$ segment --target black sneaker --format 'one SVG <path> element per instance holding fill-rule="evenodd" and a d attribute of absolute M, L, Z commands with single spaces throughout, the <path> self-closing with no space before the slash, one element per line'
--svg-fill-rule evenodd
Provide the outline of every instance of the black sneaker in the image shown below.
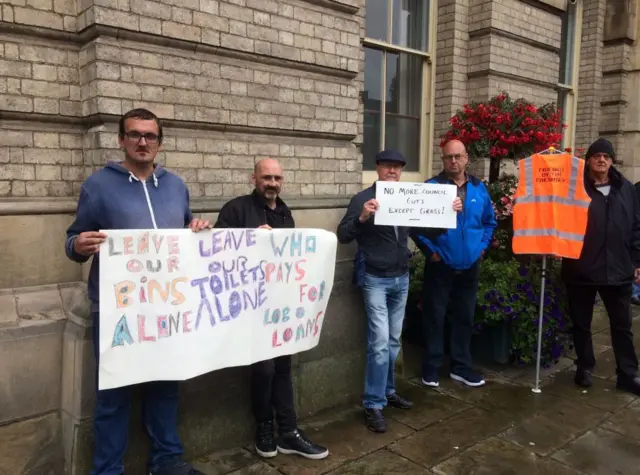
<path fill-rule="evenodd" d="M 640 305 L 640 297 L 636 296 L 634 296 L 631 298 L 631 302 L 632 304 L 637 306 Z"/>
<path fill-rule="evenodd" d="M 633 377 L 623 376 L 618 376 L 617 383 L 616 385 L 617 389 L 631 393 L 640 396 L 640 377 L 638 376 Z"/>
<path fill-rule="evenodd" d="M 273 427 L 273 421 L 267 421 L 265 422 L 259 423 L 257 427 L 255 448 L 258 455 L 264 458 L 271 458 L 277 456 L 277 446 L 274 438 Z"/>
<path fill-rule="evenodd" d="M 365 408 L 364 411 L 365 419 L 365 423 L 368 429 L 374 432 L 379 433 L 383 433 L 387 431 L 387 425 L 381 409 L 371 409 Z"/>
<path fill-rule="evenodd" d="M 426 386 L 436 388 L 434 387 L 439 387 L 439 383 L 438 372 L 436 368 L 432 366 L 427 366 L 423 369 L 422 380 L 422 384 Z"/>
<path fill-rule="evenodd" d="M 389 406 L 394 407 L 400 409 L 409 409 L 413 407 L 413 403 L 406 399 L 400 396 L 396 392 L 394 394 L 387 396 L 387 402 Z"/>
<path fill-rule="evenodd" d="M 591 387 L 593 383 L 592 378 L 591 372 L 589 370 L 578 368 L 575 375 L 574 380 L 575 384 L 581 387 L 586 388 Z"/>
<path fill-rule="evenodd" d="M 485 381 L 481 375 L 469 369 L 449 373 L 451 378 L 452 379 L 461 382 L 468 386 L 473 387 L 477 387 L 485 385 Z"/>
<path fill-rule="evenodd" d="M 279 439 L 277 445 L 277 450 L 284 454 L 296 454 L 309 459 L 319 460 L 328 456 L 329 452 L 325 447 L 315 444 L 308 439 L 301 430 L 297 429 L 293 431 L 282 435 Z"/>
<path fill-rule="evenodd" d="M 150 475 L 205 475 L 204 473 L 194 468 L 190 465 L 185 462 L 181 461 L 176 461 L 158 470 L 150 472 Z"/>

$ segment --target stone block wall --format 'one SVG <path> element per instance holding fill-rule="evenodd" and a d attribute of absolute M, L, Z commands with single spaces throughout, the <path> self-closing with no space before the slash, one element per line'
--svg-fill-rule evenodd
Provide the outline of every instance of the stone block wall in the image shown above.
<path fill-rule="evenodd" d="M 361 158 L 352 141 L 361 134 L 360 93 L 363 54 L 359 46 L 363 15 L 358 2 L 253 0 L 247 1 L 189 0 L 37 1 L 15 0 L 3 2 L 0 30 L 0 110 L 4 113 L 0 141 L 0 196 L 54 197 L 75 196 L 84 177 L 108 159 L 119 158 L 116 122 L 120 115 L 135 107 L 147 107 L 160 116 L 169 128 L 160 161 L 186 179 L 193 196 L 230 196 L 247 190 L 248 172 L 256 161 L 266 155 L 282 159 L 290 185 L 285 191 L 289 196 L 352 195 L 361 183 Z"/>
<path fill-rule="evenodd" d="M 0 367 L 0 446 L 10 448 L 10 456 L 0 455 L 0 473 L 31 475 L 87 474 L 90 467 L 95 368 L 85 287 L 87 268 L 67 260 L 63 248 L 66 229 L 72 220 L 82 180 L 110 159 L 122 159 L 117 140 L 118 117 L 133 107 L 148 107 L 163 119 L 165 140 L 157 161 L 184 178 L 190 190 L 194 213 L 213 220 L 224 201 L 250 190 L 250 174 L 256 161 L 267 156 L 280 159 L 285 169 L 284 195 L 299 225 L 335 230 L 350 196 L 361 188 L 361 156 L 356 145 L 362 134 L 360 92 L 362 88 L 363 54 L 359 46 L 365 6 L 360 0 L 62 0 L 0 0 L 0 244 L 5 251 L 0 257 L 0 360 L 11 362 Z M 362 387 L 365 328 L 361 298 L 351 287 L 351 246 L 340 247 L 336 267 L 336 278 L 320 346 L 293 359 L 297 409 L 301 419 L 332 406 L 358 402 Z M 188 457 L 248 442 L 253 433 L 248 394 L 249 380 L 247 367 L 218 371 L 181 384 L 181 433 Z M 139 423 L 141 410 L 135 405 L 127 467 L 132 474 L 144 473 L 148 443 Z"/>
<path fill-rule="evenodd" d="M 602 60 L 602 89 L 600 100 L 599 130 L 600 134 L 610 139 L 616 148 L 616 152 L 623 163 L 623 169 L 628 178 L 635 182 L 640 180 L 640 97 L 638 93 L 640 86 L 638 69 L 640 64 L 640 48 L 638 44 L 638 28 L 640 24 L 637 0 L 618 2 L 607 0 L 606 5 L 606 14 L 604 18 L 602 32 L 603 37 Z"/>

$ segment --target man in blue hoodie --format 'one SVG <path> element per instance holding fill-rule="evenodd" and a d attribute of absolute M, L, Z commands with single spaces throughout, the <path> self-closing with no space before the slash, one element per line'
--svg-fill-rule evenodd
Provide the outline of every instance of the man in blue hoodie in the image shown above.
<path fill-rule="evenodd" d="M 466 173 L 468 155 L 464 145 L 459 140 L 451 140 L 442 148 L 443 172 L 426 183 L 456 184 L 458 197 L 464 202 L 462 210 L 457 217 L 457 226 L 434 238 L 426 235 L 417 227 L 410 236 L 425 255 L 426 261 L 424 272 L 423 311 L 426 334 L 426 346 L 423 360 L 422 381 L 425 386 L 439 387 L 438 370 L 442 366 L 444 355 L 444 324 L 451 297 L 451 378 L 473 387 L 485 385 L 484 378 L 472 370 L 472 360 L 470 349 L 478 284 L 479 264 L 491 242 L 496 223 L 492 202 L 486 186 L 477 178 Z"/>
<path fill-rule="evenodd" d="M 210 222 L 193 218 L 190 207 L 188 190 L 183 180 L 154 163 L 163 139 L 162 127 L 157 117 L 147 109 L 134 109 L 122 116 L 119 125 L 119 143 L 124 152 L 124 160 L 120 162 L 109 162 L 104 168 L 90 176 L 81 187 L 75 220 L 68 230 L 65 248 L 67 256 L 78 263 L 84 263 L 93 256 L 88 283 L 88 292 L 91 304 L 94 352 L 97 363 L 99 357 L 99 248 L 107 236 L 100 229 L 176 229 L 188 226 L 195 232 L 211 227 Z M 183 449 L 177 431 L 178 383 L 174 381 L 155 381 L 144 384 L 144 424 L 151 441 L 151 454 L 149 462 L 150 475 L 204 475 L 181 460 Z M 124 473 L 123 457 L 127 444 L 132 396 L 132 386 L 97 391 L 96 404 L 94 412 L 94 430 L 95 448 L 91 475 L 120 475 Z"/>

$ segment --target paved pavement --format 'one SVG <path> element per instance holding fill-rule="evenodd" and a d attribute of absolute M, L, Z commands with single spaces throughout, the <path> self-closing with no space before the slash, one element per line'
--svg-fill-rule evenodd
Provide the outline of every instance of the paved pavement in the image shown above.
<path fill-rule="evenodd" d="M 385 413 L 389 421 L 389 431 L 384 434 L 374 434 L 364 427 L 360 408 L 351 407 L 306 421 L 303 427 L 312 439 L 329 447 L 330 455 L 326 460 L 314 461 L 280 454 L 267 462 L 259 460 L 251 447 L 240 447 L 197 459 L 195 463 L 206 475 L 314 475 L 319 474 L 342 475 L 424 474 L 439 475 L 614 475 L 640 475 L 640 398 L 615 390 L 615 362 L 610 344 L 607 319 L 602 311 L 593 319 L 598 363 L 592 388 L 585 391 L 573 385 L 573 371 L 570 360 L 563 360 L 558 366 L 545 372 L 541 395 L 530 392 L 535 374 L 531 368 L 486 368 L 487 386 L 471 389 L 443 377 L 438 390 L 421 387 L 416 380 L 401 382 L 400 391 L 416 403 L 410 411 L 387 409 Z M 640 345 L 640 320 L 636 318 L 634 325 L 635 344 Z"/>

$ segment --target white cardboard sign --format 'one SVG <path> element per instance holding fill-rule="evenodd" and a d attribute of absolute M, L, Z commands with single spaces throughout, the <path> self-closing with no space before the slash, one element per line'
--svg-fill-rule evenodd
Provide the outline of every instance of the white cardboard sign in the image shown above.
<path fill-rule="evenodd" d="M 171 230 L 103 230 L 109 237 L 100 247 L 99 389 L 107 389 L 156 380 L 183 380 L 222 368 L 245 365 L 279 356 L 309 350 L 318 344 L 326 309 L 333 286 L 337 241 L 334 233 L 317 229 L 215 229 L 194 233 L 187 229 Z"/>
<path fill-rule="evenodd" d="M 453 203 L 457 195 L 456 185 L 401 182 L 394 182 L 378 181 L 376 185 L 376 199 L 379 203 L 379 207 L 374 216 L 374 224 L 379 225 L 386 225 L 412 227 L 455 229 L 457 221 L 457 214 L 453 209 Z"/>

